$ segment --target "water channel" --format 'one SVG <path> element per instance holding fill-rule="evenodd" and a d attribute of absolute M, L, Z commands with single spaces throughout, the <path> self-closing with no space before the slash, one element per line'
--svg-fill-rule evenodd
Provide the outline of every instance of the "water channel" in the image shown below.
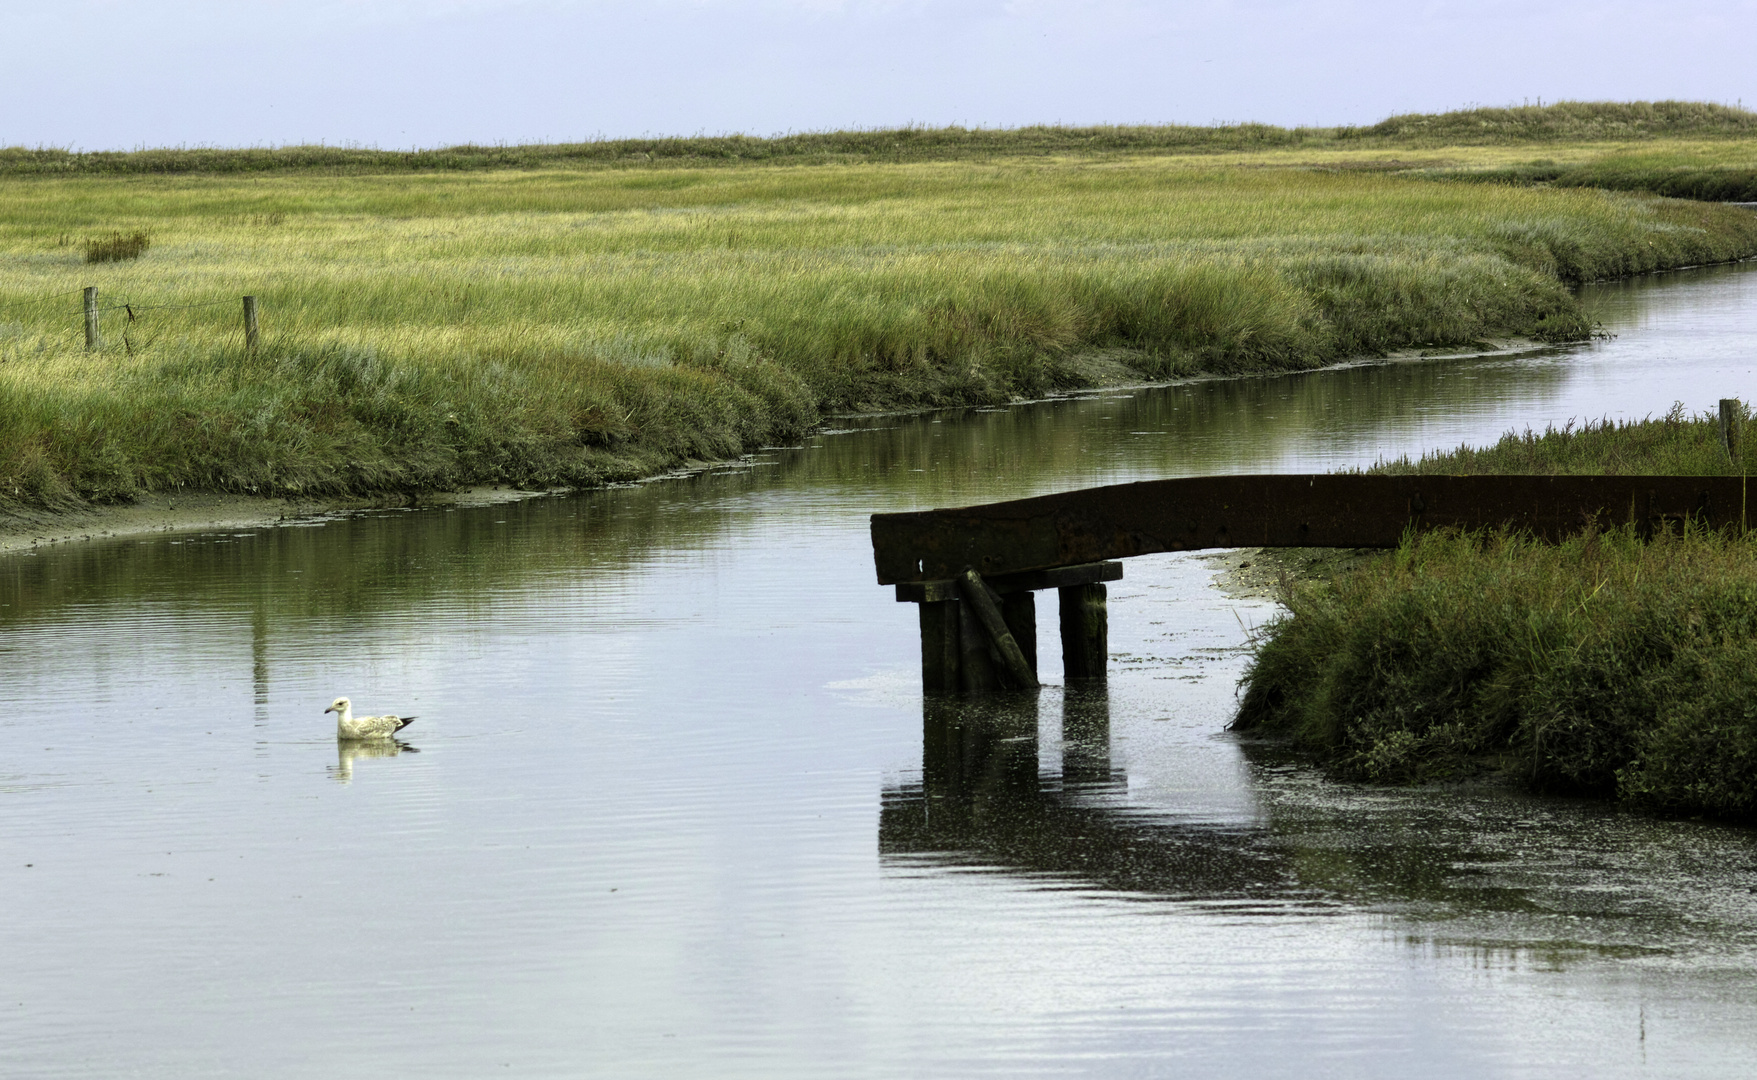
<path fill-rule="evenodd" d="M 490 507 L 389 512 L 250 531 L 117 539 L 0 558 L 0 1074 L 19 1077 L 750 1076 L 1730 1076 L 1757 1060 L 1757 831 L 1701 822 L 1655 820 L 1577 801 L 1342 786 L 1226 732 L 1250 631 L 1275 615 L 1271 602 L 1225 596 L 1214 561 L 1191 555 L 1133 559 L 1111 593 L 1112 676 L 1107 694 L 1063 690 L 1050 601 L 1040 606 L 1046 687 L 1037 702 L 964 710 L 950 746 L 944 706 L 921 699 L 914 610 L 873 584 L 866 515 L 1160 476 L 1341 468 L 1584 417 L 1635 417 L 1757 394 L 1757 265 L 1590 287 L 1610 340 L 1516 357 L 1432 360 L 1087 395 L 1001 410 L 859 419 L 693 478 Z M 400 753 L 339 751 L 323 708 L 341 693 L 366 710 L 420 714 Z"/>

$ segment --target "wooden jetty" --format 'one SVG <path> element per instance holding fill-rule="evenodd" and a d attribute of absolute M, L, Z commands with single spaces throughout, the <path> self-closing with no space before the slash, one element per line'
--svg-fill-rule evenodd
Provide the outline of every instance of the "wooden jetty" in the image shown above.
<path fill-rule="evenodd" d="M 1747 482 L 1740 476 L 1310 475 L 1205 476 L 1123 484 L 963 508 L 872 515 L 871 529 L 878 583 L 895 586 L 898 601 L 919 604 L 924 688 L 932 694 L 1037 687 L 1035 592 L 1053 588 L 1059 593 L 1064 667 L 1069 680 L 1104 678 L 1108 643 L 1105 583 L 1122 578 L 1122 558 L 1153 553 L 1234 547 L 1389 548 L 1410 531 L 1504 527 L 1554 542 L 1591 526 L 1610 528 L 1632 523 L 1645 535 L 1695 521 L 1712 528 L 1746 528 Z"/>

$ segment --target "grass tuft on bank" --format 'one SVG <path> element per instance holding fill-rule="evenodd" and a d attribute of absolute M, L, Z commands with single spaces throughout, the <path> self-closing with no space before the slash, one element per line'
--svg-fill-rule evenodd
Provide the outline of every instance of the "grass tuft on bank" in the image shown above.
<path fill-rule="evenodd" d="M 1643 540 L 1631 529 L 1587 533 L 1556 546 L 1502 533 L 1422 535 L 1334 580 L 1289 585 L 1286 614 L 1264 630 L 1247 674 L 1236 728 L 1290 736 L 1344 778 L 1381 783 L 1413 783 L 1494 775 L 1540 791 L 1599 796 L 1662 812 L 1757 820 L 1757 536 L 1691 529 Z M 1494 446 L 1392 463 L 1375 471 L 1453 473 L 1747 474 L 1757 458 L 1747 446 L 1736 461 L 1726 455 L 1714 417 L 1688 417 L 1677 408 L 1661 419 L 1510 435 Z"/>

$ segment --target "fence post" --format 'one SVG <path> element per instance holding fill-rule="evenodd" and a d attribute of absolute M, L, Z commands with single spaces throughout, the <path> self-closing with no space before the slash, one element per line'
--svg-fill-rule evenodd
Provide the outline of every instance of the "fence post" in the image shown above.
<path fill-rule="evenodd" d="M 84 292 L 84 312 L 86 345 L 87 351 L 101 348 L 98 306 L 98 291 L 96 287 L 85 287 Z"/>
<path fill-rule="evenodd" d="M 243 310 L 246 350 L 252 353 L 256 351 L 259 339 L 258 311 L 256 297 L 247 295 L 243 297 Z"/>
<path fill-rule="evenodd" d="M 1738 399 L 1720 399 L 1719 404 L 1719 425 L 1722 444 L 1730 459 L 1738 460 L 1739 422 L 1742 418 L 1742 410 Z"/>

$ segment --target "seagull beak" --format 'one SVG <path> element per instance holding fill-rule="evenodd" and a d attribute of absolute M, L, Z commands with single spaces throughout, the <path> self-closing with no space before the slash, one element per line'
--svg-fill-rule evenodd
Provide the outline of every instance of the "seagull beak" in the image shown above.
<path fill-rule="evenodd" d="M 323 713 L 330 713 L 335 711 L 334 707 L 332 706 L 325 709 Z"/>

